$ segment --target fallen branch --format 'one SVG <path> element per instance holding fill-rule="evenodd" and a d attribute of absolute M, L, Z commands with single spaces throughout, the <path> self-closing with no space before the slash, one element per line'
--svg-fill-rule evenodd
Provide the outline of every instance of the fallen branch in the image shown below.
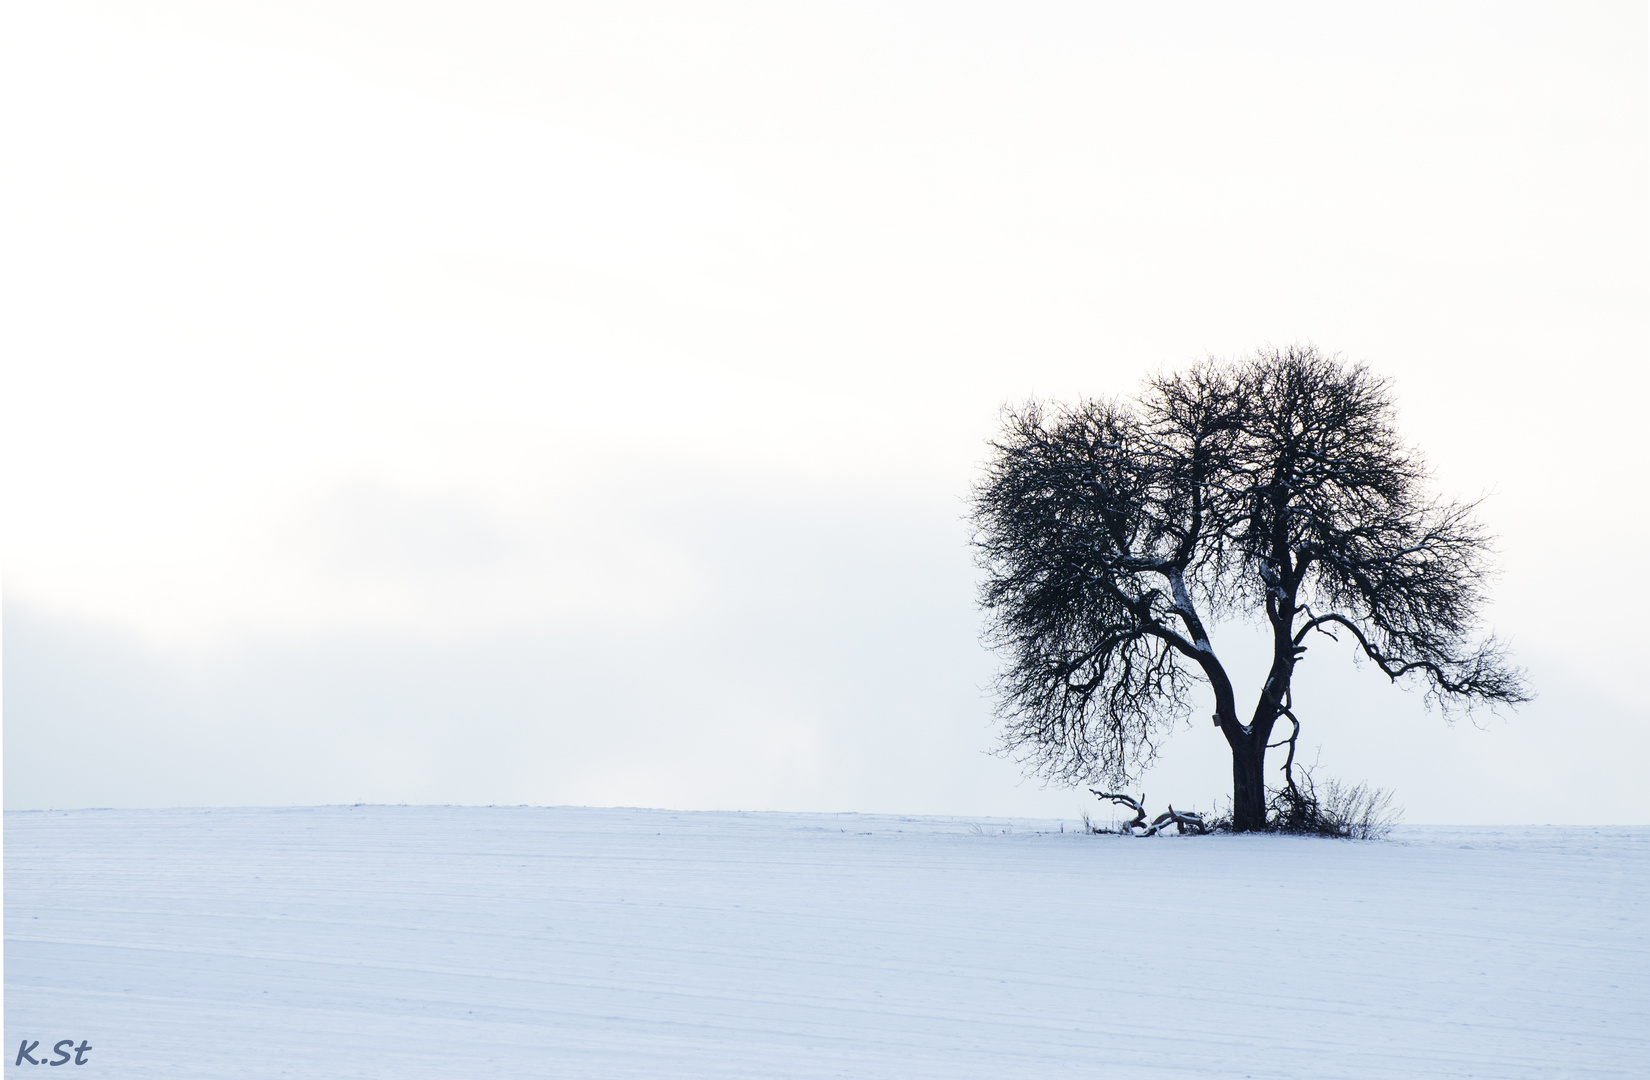
<path fill-rule="evenodd" d="M 1171 824 L 1175 826 L 1179 834 L 1184 835 L 1189 831 L 1198 834 L 1204 834 L 1209 830 L 1202 815 L 1196 813 L 1175 811 L 1171 805 L 1167 812 L 1154 819 L 1152 826 L 1145 835 L 1152 835 Z"/>
<path fill-rule="evenodd" d="M 1120 825 L 1118 830 L 1120 834 L 1134 835 L 1134 829 L 1142 829 L 1141 836 L 1153 836 L 1172 824 L 1182 836 L 1189 831 L 1198 834 L 1208 833 L 1208 825 L 1201 814 L 1177 811 L 1171 805 L 1167 811 L 1148 822 L 1147 813 L 1143 805 L 1144 795 L 1138 800 L 1126 794 L 1105 792 L 1091 787 L 1090 792 L 1101 798 L 1112 801 L 1134 811 L 1135 818 Z"/>
<path fill-rule="evenodd" d="M 1119 828 L 1119 832 L 1132 835 L 1133 828 L 1140 827 L 1147 827 L 1146 812 L 1141 802 L 1125 794 L 1119 794 L 1107 793 L 1091 787 L 1090 792 L 1101 798 L 1119 803 L 1134 811 L 1136 816 L 1133 820 L 1123 824 Z"/>

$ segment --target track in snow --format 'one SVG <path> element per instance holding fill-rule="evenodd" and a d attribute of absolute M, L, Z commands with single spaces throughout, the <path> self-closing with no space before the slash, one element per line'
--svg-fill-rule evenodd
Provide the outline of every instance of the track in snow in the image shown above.
<path fill-rule="evenodd" d="M 16 812 L 5 814 L 6 1069 L 22 1040 L 87 1039 L 95 1048 L 71 1077 L 1085 1077 L 1480 1077 L 1645 1076 L 1650 1048 L 1650 829 L 1408 828 L 1387 844 L 1265 837 L 1127 839 L 1056 832 L 1057 823 L 844 815 L 703 813 L 562 808 L 331 807 L 304 809 Z"/>

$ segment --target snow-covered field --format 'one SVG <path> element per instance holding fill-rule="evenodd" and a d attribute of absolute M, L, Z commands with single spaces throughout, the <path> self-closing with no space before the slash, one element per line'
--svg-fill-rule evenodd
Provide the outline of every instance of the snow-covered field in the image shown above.
<path fill-rule="evenodd" d="M 1650 829 L 1408 828 L 1384 844 L 1263 837 L 1125 839 L 1062 833 L 1057 822 L 543 808 L 331 807 L 310 809 L 18 812 L 5 814 L 6 1069 L 23 1041 L 87 1040 L 94 1048 L 68 1075 L 127 1077 L 1237 1077 L 1650 1076 Z"/>

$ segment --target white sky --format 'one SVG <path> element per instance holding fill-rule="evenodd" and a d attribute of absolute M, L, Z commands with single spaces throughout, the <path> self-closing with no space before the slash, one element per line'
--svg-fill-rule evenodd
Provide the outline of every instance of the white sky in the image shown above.
<path fill-rule="evenodd" d="M 1413 821 L 1648 820 L 1641 779 L 1650 744 L 1636 672 L 1645 604 L 1641 413 L 1650 330 L 1650 52 L 1643 4 L 467 4 L 88 2 L 10 5 L 0 35 L 0 257 L 7 806 L 446 800 L 1073 815 L 1084 801 L 1019 783 L 1014 767 L 980 754 L 991 742 L 962 505 L 1002 403 L 1028 396 L 1128 393 L 1151 368 L 1311 340 L 1396 377 L 1405 432 L 1427 452 L 1447 493 L 1493 492 L 1483 514 L 1503 540 L 1495 628 L 1513 638 L 1543 699 L 1507 721 L 1446 729 L 1407 696 L 1315 655 L 1325 769 L 1396 788 Z M 1194 725 L 1146 790 L 1205 806 L 1230 783 L 1217 734 Z M 1586 808 L 1530 799 L 1550 785 L 1587 790 Z"/>

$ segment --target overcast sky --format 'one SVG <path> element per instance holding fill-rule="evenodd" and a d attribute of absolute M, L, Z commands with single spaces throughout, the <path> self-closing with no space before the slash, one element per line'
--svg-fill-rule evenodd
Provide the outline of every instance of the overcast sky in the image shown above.
<path fill-rule="evenodd" d="M 1489 495 L 1481 514 L 1501 539 L 1493 623 L 1528 667 L 1540 700 L 1516 713 L 1450 726 L 1333 649 L 1313 649 L 1297 687 L 1309 747 L 1327 773 L 1393 788 L 1412 821 L 1650 821 L 1644 693 L 1644 371 L 1650 344 L 1650 51 L 1643 3 L 1195 4 L 279 2 L 12 3 L 0 34 L 0 318 L 6 807 L 382 802 L 529 803 L 1076 816 L 1092 800 L 1039 786 L 997 757 L 964 510 L 1001 405 L 1030 397 L 1126 394 L 1155 369 L 1306 341 L 1394 377 L 1404 433 L 1426 452 L 1444 495 Z M 1151 802 L 1210 807 L 1231 785 L 1226 745 L 1207 723 L 1183 730 L 1143 786 Z M 1245 629 L 1215 635 L 1245 673 Z"/>

